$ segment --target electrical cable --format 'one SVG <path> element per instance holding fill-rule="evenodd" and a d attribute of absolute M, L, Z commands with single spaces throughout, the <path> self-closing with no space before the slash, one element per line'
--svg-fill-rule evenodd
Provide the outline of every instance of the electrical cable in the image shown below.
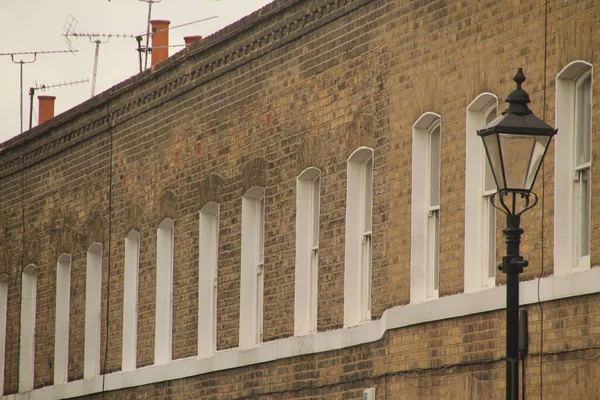
<path fill-rule="evenodd" d="M 544 312 L 541 300 L 540 289 L 541 280 L 544 270 L 544 263 L 545 259 L 544 254 L 544 239 L 545 195 L 545 170 L 544 163 L 542 163 L 542 191 L 541 212 L 542 216 L 541 221 L 541 269 L 538 277 L 537 288 L 537 296 L 538 306 L 540 313 L 540 354 L 543 353 Z M 542 119 L 546 121 L 547 75 L 547 46 L 548 24 L 548 0 L 545 0 L 544 15 L 544 46 L 543 89 L 543 102 Z M 543 357 L 540 355 L 539 367 L 539 399 L 543 400 Z"/>
<path fill-rule="evenodd" d="M 109 179 L 108 202 L 108 245 L 107 243 L 108 251 L 107 291 L 106 298 L 106 312 L 105 335 L 105 340 L 104 359 L 102 371 L 102 394 L 104 400 L 105 398 L 105 382 L 107 373 L 106 369 L 107 365 L 108 346 L 109 342 L 110 314 L 110 297 L 111 275 L 111 258 L 112 248 L 111 244 L 112 232 L 112 196 L 113 174 L 113 133 L 110 109 L 110 99 L 107 99 L 106 109 L 109 138 Z"/>

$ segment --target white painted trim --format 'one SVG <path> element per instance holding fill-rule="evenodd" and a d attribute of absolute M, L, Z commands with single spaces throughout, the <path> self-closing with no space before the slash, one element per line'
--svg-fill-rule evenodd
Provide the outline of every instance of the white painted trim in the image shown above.
<path fill-rule="evenodd" d="M 411 214 L 411 252 L 410 297 L 411 303 L 418 303 L 428 300 L 429 287 L 432 282 L 428 282 L 429 270 L 428 256 L 430 244 L 429 232 L 429 195 L 430 191 L 429 182 L 429 132 L 441 123 L 440 115 L 431 112 L 425 112 L 414 124 L 412 130 L 412 171 Z"/>
<path fill-rule="evenodd" d="M 579 260 L 575 260 L 575 224 L 573 211 L 575 207 L 573 195 L 574 187 L 574 166 L 575 140 L 573 132 L 574 122 L 574 89 L 577 78 L 587 70 L 591 70 L 593 78 L 593 65 L 584 61 L 574 61 L 569 64 L 557 75 L 556 86 L 556 112 L 555 119 L 558 130 L 555 140 L 555 172 L 554 207 L 554 275 L 561 275 L 567 274 L 577 269 Z M 589 261 L 585 267 L 578 269 L 586 269 L 590 268 Z"/>
<path fill-rule="evenodd" d="M 157 257 L 156 280 L 156 307 L 154 364 L 158 365 L 169 363 L 172 359 L 172 320 L 173 298 L 173 269 L 174 247 L 174 221 L 169 218 L 165 218 L 159 225 L 157 232 Z"/>
<path fill-rule="evenodd" d="M 264 227 L 260 227 L 264 222 L 264 204 L 265 192 L 263 188 L 255 187 L 246 192 L 242 198 L 241 269 L 240 286 L 240 307 L 239 346 L 243 349 L 248 349 L 258 346 L 261 342 L 263 309 L 262 304 L 262 290 L 264 283 L 264 271 L 260 262 L 260 256 L 264 251 Z"/>
<path fill-rule="evenodd" d="M 296 186 L 296 237 L 295 270 L 295 284 L 294 329 L 295 335 L 304 335 L 315 332 L 317 328 L 318 275 L 318 239 L 320 200 L 320 178 L 321 170 L 312 167 L 306 169 L 297 177 Z"/>
<path fill-rule="evenodd" d="M 30 264 L 23 269 L 22 278 L 21 307 L 20 351 L 19 352 L 19 392 L 26 392 L 32 390 L 34 385 L 35 338 L 36 318 L 37 282 L 37 266 Z"/>
<path fill-rule="evenodd" d="M 136 369 L 137 357 L 137 334 L 138 312 L 138 290 L 140 239 L 140 233 L 135 230 L 131 230 L 125 238 L 123 304 L 123 320 L 122 343 L 122 370 L 127 371 Z"/>
<path fill-rule="evenodd" d="M 56 299 L 55 322 L 54 370 L 54 385 L 66 383 L 68 380 L 68 361 L 69 339 L 70 309 L 70 291 L 71 269 L 71 256 L 67 254 L 63 254 L 58 258 L 56 270 Z"/>
<path fill-rule="evenodd" d="M 4 274 L 0 274 L 0 396 L 2 396 L 4 392 L 5 355 L 6 338 L 7 316 L 8 288 L 8 275 Z"/>
<path fill-rule="evenodd" d="M 352 153 L 347 162 L 347 178 L 345 244 L 344 295 L 344 327 L 357 325 L 370 319 L 370 267 L 371 263 L 370 254 L 370 248 L 363 247 L 363 240 L 367 229 L 365 221 L 372 218 L 372 187 L 373 162 L 374 154 L 373 149 L 366 147 L 360 147 Z M 370 210 L 364 206 L 371 202 Z M 366 187 L 370 181 L 371 187 Z"/>
<path fill-rule="evenodd" d="M 118 371 L 105 376 L 105 390 L 110 391 L 184 378 L 292 357 L 342 349 L 381 340 L 387 331 L 414 325 L 505 309 L 506 305 L 506 290 L 504 285 L 472 293 L 463 293 L 432 300 L 425 302 L 394 307 L 385 311 L 379 320 L 369 321 L 354 327 L 322 332 L 266 342 L 247 350 L 237 348 L 217 352 L 213 357 L 200 359 L 196 357 L 174 360 L 167 364 L 144 367 L 133 371 Z M 541 279 L 539 283 L 540 299 L 544 302 L 584 295 L 594 294 L 600 292 L 600 268 L 593 269 L 562 276 L 552 276 Z M 26 393 L 5 396 L 1 399 L 10 400 L 51 400 L 84 396 L 102 391 L 102 377 L 95 377 L 91 379 L 75 381 L 62 385 L 45 387 Z M 538 299 L 537 292 L 538 280 L 519 282 L 521 305 L 537 304 Z"/>
<path fill-rule="evenodd" d="M 464 289 L 468 294 L 485 288 L 494 286 L 495 282 L 487 277 L 487 250 L 489 234 L 483 230 L 487 225 L 484 220 L 487 208 L 489 207 L 482 195 L 484 191 L 484 177 L 487 160 L 481 139 L 477 135 L 477 130 L 484 127 L 486 110 L 493 106 L 497 107 L 498 101 L 497 96 L 486 92 L 477 96 L 467 107 L 466 118 L 465 197 L 465 235 L 464 258 Z"/>
<path fill-rule="evenodd" d="M 85 316 L 85 333 L 84 356 L 84 379 L 88 379 L 100 374 L 100 353 L 101 319 L 102 265 L 102 245 L 99 243 L 94 243 L 89 248 L 87 252 L 86 279 Z"/>
<path fill-rule="evenodd" d="M 219 221 L 219 204 L 211 202 L 203 207 L 199 214 L 199 257 L 198 324 L 198 336 L 197 340 L 198 352 L 198 357 L 203 358 L 212 356 L 216 351 L 217 325 L 216 317 L 217 315 L 217 287 L 218 265 Z"/>

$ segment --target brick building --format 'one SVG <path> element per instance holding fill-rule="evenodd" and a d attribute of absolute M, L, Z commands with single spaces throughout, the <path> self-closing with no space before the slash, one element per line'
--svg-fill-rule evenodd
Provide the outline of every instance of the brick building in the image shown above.
<path fill-rule="evenodd" d="M 524 67 L 534 114 L 560 129 L 535 186 L 541 202 L 524 216 L 522 252 L 530 264 L 521 278 L 521 304 L 529 313 L 529 350 L 523 361 L 523 391 L 527 398 L 600 398 L 600 268 L 600 194 L 599 139 L 591 130 L 600 123 L 593 76 L 598 71 L 600 2 L 596 1 L 531 1 L 277 0 L 270 5 L 80 105 L 0 145 L 0 390 L 7 399 L 140 399 L 361 398 L 365 389 L 374 388 L 376 399 L 456 398 L 461 399 L 504 398 L 504 277 L 494 268 L 504 249 L 501 230 L 505 220 L 490 207 L 491 186 L 476 131 L 500 111 L 517 67 Z"/>

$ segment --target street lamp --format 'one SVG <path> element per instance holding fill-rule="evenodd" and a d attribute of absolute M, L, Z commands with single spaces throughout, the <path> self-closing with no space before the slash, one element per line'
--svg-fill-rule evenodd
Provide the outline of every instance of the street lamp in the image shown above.
<path fill-rule="evenodd" d="M 523 231 L 520 227 L 520 215 L 535 206 L 538 200 L 537 195 L 531 191 L 552 137 L 557 131 L 534 115 L 527 105 L 530 101 L 529 96 L 520 86 L 526 80 L 521 67 L 514 78 L 517 88 L 510 93 L 506 100 L 509 104 L 508 108 L 487 126 L 477 131 L 483 142 L 487 156 L 498 190 L 493 199 L 494 206 L 507 215 L 507 228 L 503 230 L 506 243 L 506 253 L 499 268 L 507 277 L 506 342 L 506 400 L 518 400 L 518 339 L 519 275 L 528 264 L 519 253 L 520 238 Z"/>

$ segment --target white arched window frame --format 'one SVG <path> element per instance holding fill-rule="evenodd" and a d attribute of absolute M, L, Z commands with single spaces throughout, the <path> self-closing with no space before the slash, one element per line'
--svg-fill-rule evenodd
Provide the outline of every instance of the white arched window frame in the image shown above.
<path fill-rule="evenodd" d="M 554 247 L 555 275 L 560 275 L 575 271 L 590 269 L 591 202 L 591 182 L 592 106 L 592 65 L 583 61 L 577 61 L 569 64 L 558 74 L 556 88 L 556 126 L 559 132 L 556 136 L 555 149 L 555 184 Z"/>
<path fill-rule="evenodd" d="M 199 276 L 198 307 L 198 357 L 205 358 L 214 355 L 216 351 L 217 323 L 217 290 L 219 227 L 219 204 L 211 202 L 203 207 L 199 214 Z"/>
<path fill-rule="evenodd" d="M 492 94 L 484 93 L 476 97 L 467 108 L 466 123 L 466 169 L 465 218 L 465 265 L 464 282 L 465 292 L 472 292 L 495 286 L 496 266 L 496 211 L 491 202 L 493 195 L 496 191 L 496 185 L 481 140 L 477 134 L 477 130 L 482 128 L 494 120 L 497 116 L 498 98 Z"/>
<path fill-rule="evenodd" d="M 418 119 L 413 126 L 412 165 L 411 244 L 411 302 L 415 303 L 439 297 L 439 237 L 440 203 L 441 125 L 440 116 L 434 113 L 427 112 Z"/>
<path fill-rule="evenodd" d="M 35 336 L 36 316 L 37 280 L 37 267 L 31 264 L 24 268 L 22 275 L 21 314 L 20 349 L 19 356 L 19 392 L 24 392 L 32 390 L 34 385 Z"/>
<path fill-rule="evenodd" d="M 372 207 L 373 185 L 373 149 L 366 147 L 361 147 L 353 152 L 348 159 L 347 168 L 346 224 L 345 243 L 344 307 L 344 326 L 353 326 L 371 319 L 371 292 L 372 270 Z"/>
<path fill-rule="evenodd" d="M 137 334 L 138 312 L 138 291 L 139 269 L 140 233 L 135 230 L 131 230 L 125 238 L 124 273 L 123 311 L 122 352 L 122 371 L 128 371 L 135 370 L 137 361 Z"/>
<path fill-rule="evenodd" d="M 257 346 L 262 342 L 263 328 L 264 265 L 264 234 L 265 212 L 265 192 L 263 188 L 255 187 L 246 192 L 242 198 L 241 277 L 240 298 L 240 325 L 239 346 L 243 349 Z"/>
<path fill-rule="evenodd" d="M 68 358 L 69 336 L 70 310 L 70 292 L 71 270 L 71 256 L 67 254 L 63 254 L 58 258 L 56 270 L 56 294 L 55 327 L 54 366 L 54 384 L 57 385 L 67 383 L 68 377 Z"/>
<path fill-rule="evenodd" d="M 297 177 L 296 220 L 296 252 L 295 285 L 295 335 L 305 335 L 317 331 L 318 274 L 319 244 L 320 186 L 321 179 L 320 170 L 316 168 L 308 168 Z"/>
<path fill-rule="evenodd" d="M 89 379 L 100 374 L 100 348 L 101 326 L 101 306 L 102 274 L 102 245 L 99 243 L 94 243 L 89 248 L 87 252 L 86 279 L 85 318 L 85 334 L 84 357 L 84 379 Z"/>
<path fill-rule="evenodd" d="M 154 361 L 155 365 L 159 365 L 167 363 L 172 360 L 172 320 L 173 298 L 173 269 L 174 247 L 174 221 L 169 218 L 165 218 L 159 225 L 157 232 L 157 258 L 156 281 L 156 308 L 155 331 L 155 354 Z"/>
<path fill-rule="evenodd" d="M 8 290 L 8 276 L 5 274 L 0 274 L 0 396 L 4 395 L 4 383 L 5 361 L 6 335 L 7 314 Z"/>

